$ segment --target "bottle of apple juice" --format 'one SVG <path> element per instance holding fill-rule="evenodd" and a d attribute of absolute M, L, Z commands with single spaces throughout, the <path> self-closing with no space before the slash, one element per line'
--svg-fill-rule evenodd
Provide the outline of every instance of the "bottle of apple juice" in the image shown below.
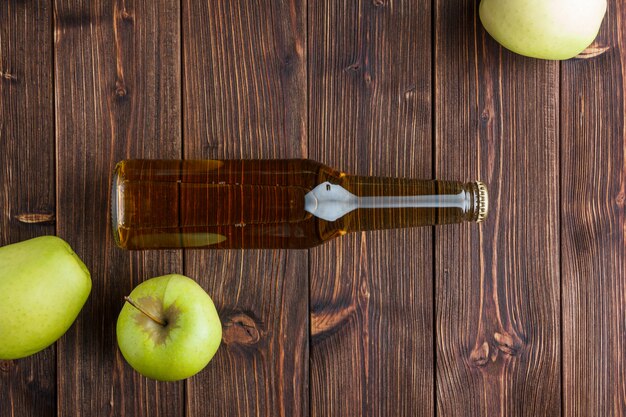
<path fill-rule="evenodd" d="M 126 249 L 189 248 L 281 248 L 300 249 L 313 247 L 350 232 L 483 221 L 488 213 L 488 194 L 484 183 L 373 177 L 350 175 L 311 160 L 301 159 L 282 159 L 278 160 L 126 160 L 118 163 L 115 169 L 111 195 L 111 214 L 115 243 Z"/>

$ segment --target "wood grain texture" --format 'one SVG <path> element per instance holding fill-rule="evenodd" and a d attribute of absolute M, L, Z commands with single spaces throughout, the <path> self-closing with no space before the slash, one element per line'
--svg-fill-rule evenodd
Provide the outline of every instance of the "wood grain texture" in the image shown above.
<path fill-rule="evenodd" d="M 304 2 L 300 0 L 244 2 L 198 1 L 186 0 L 183 5 L 183 62 L 184 141 L 185 159 L 306 157 L 306 66 Z M 308 416 L 308 282 L 307 251 L 234 251 L 187 251 L 185 255 L 185 271 L 205 288 L 216 303 L 224 328 L 224 343 L 207 369 L 188 382 L 188 416 Z"/>
<path fill-rule="evenodd" d="M 51 33 L 51 7 L 49 2 L 11 0 L 0 3 L 0 206 L 2 210 L 0 221 L 0 246 L 39 236 L 54 234 L 55 228 L 53 222 L 27 223 L 23 219 L 38 215 L 54 215 L 55 209 L 54 132 Z M 11 361 L 0 361 L 0 416 L 30 415 L 43 417 L 56 415 L 56 350 L 54 346 L 28 358 Z"/>
<path fill-rule="evenodd" d="M 311 251 L 311 378 L 311 416 L 434 416 L 434 387 L 432 292 L 432 230 L 427 228 L 365 233 L 345 236 Z M 352 174 L 420 178 L 431 178 L 431 28 L 430 1 L 377 1 L 348 2 L 309 2 L 308 14 L 310 157 Z"/>
<path fill-rule="evenodd" d="M 521 57 L 502 48 L 482 29 L 478 15 L 478 1 L 436 1 L 436 75 L 435 116 L 436 124 L 436 177 L 456 179 L 481 179 L 488 183 L 492 214 L 482 226 L 465 225 L 436 229 L 436 272 L 437 410 L 439 416 L 556 416 L 560 414 L 560 320 L 558 168 L 559 89 L 558 64 Z"/>
<path fill-rule="evenodd" d="M 472 416 L 626 416 L 626 3 L 612 1 L 599 37 L 579 58 L 559 64 L 516 56 L 497 45 L 482 29 L 474 0 L 238 1 L 198 0 L 2 0 L 0 8 L 0 245 L 56 232 L 73 246 L 92 272 L 93 291 L 77 322 L 56 346 L 24 360 L 0 361 L 0 417 L 9 416 Z M 490 188 L 492 211 L 487 223 L 347 235 L 310 251 L 187 251 L 127 252 L 115 248 L 109 228 L 108 196 L 113 164 L 125 157 L 184 158 L 309 157 L 353 174 L 460 180 L 483 179 Z M 128 366 L 117 349 L 114 327 L 125 295 L 144 278 L 180 271 L 196 279 L 214 298 L 224 325 L 224 343 L 207 369 L 185 383 L 157 383 L 141 377 Z"/>
<path fill-rule="evenodd" d="M 115 324 L 125 296 L 142 280 L 167 273 L 182 271 L 182 253 L 173 251 L 129 253 L 115 247 L 110 229 L 108 199 L 113 167 L 118 160 L 131 157 L 162 158 L 181 158 L 180 37 L 180 8 L 177 0 L 128 0 L 87 2 L 68 0 L 56 0 L 54 14 L 56 108 L 57 162 L 57 219 L 59 235 L 69 242 L 91 271 L 93 283 L 92 293 L 78 320 L 59 345 L 58 382 L 58 416 L 97 416 L 104 415 L 127 416 L 181 416 L 184 412 L 184 383 L 157 383 L 142 377 L 127 365 L 117 347 L 115 336 Z"/>
<path fill-rule="evenodd" d="M 626 416 L 626 120 L 626 3 L 619 1 L 611 2 L 596 43 L 610 47 L 605 53 L 593 59 L 562 62 L 562 111 L 561 178 L 563 330 L 563 370 L 564 416 L 600 416 L 615 417 Z"/>

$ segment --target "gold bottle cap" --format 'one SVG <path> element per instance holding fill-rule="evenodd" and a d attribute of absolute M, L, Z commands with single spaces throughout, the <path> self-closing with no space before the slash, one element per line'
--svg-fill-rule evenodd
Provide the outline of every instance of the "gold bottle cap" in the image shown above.
<path fill-rule="evenodd" d="M 486 186 L 483 182 L 477 181 L 476 184 L 478 191 L 478 214 L 476 222 L 479 223 L 483 222 L 487 217 L 489 209 L 488 191 Z"/>

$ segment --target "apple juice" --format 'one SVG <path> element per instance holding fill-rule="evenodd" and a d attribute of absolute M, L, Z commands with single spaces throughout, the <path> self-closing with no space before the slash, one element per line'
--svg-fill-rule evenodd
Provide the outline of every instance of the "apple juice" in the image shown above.
<path fill-rule="evenodd" d="M 305 159 L 286 159 L 282 160 L 126 160 L 116 164 L 111 195 L 111 214 L 114 238 L 119 247 L 127 249 L 185 248 L 310 248 L 350 232 L 468 222 L 480 222 L 486 218 L 488 206 L 487 189 L 481 182 L 458 182 L 359 176 L 349 175 L 314 161 Z"/>

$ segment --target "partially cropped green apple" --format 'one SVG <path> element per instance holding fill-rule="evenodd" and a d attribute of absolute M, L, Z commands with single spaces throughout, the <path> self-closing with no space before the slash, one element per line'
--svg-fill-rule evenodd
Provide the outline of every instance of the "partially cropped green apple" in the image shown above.
<path fill-rule="evenodd" d="M 53 236 L 43 236 L 0 248 L 0 359 L 17 359 L 31 355 L 51 345 L 65 333 L 74 321 L 88 298 L 91 288 L 90 274 L 86 267 L 65 241 Z"/>
<path fill-rule="evenodd" d="M 182 275 L 173 274 L 150 279 L 140 284 L 128 296 L 117 321 L 117 337 L 119 348 L 127 362 L 137 371 L 147 377 L 163 381 L 173 381 L 187 378 L 197 373 L 205 367 L 215 354 L 221 342 L 222 330 L 220 319 L 211 299 L 201 286 L 191 279 Z"/>
<path fill-rule="evenodd" d="M 479 12 L 482 23 L 489 34 L 505 47 L 519 54 L 531 57 L 553 60 L 560 60 L 572 58 L 581 52 L 593 42 L 597 35 L 607 7 L 606 0 L 481 0 Z"/>

